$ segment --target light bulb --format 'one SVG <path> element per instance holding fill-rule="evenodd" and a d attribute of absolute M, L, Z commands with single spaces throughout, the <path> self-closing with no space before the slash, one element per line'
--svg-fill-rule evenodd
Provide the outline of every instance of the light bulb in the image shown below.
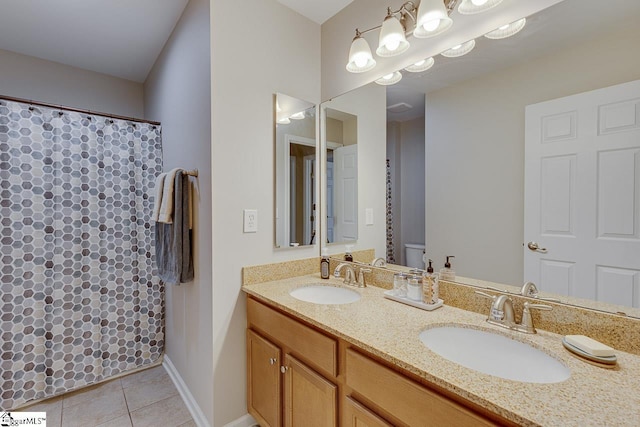
<path fill-rule="evenodd" d="M 400 42 L 400 41 L 401 40 L 393 38 L 395 39 L 390 39 L 386 41 L 385 47 L 390 51 L 394 51 L 399 48 Z"/>
<path fill-rule="evenodd" d="M 391 74 L 388 74 L 384 76 L 383 77 L 384 80 L 389 80 L 393 78 L 394 77 L 394 73 L 389 73 Z"/>
<path fill-rule="evenodd" d="M 439 27 L 440 23 L 440 21 L 439 19 L 435 19 L 424 23 L 423 26 L 423 27 L 426 31 L 431 32 L 435 30 Z"/>
<path fill-rule="evenodd" d="M 368 61 L 368 58 L 365 56 L 367 55 L 359 54 L 354 58 L 354 62 L 355 64 L 358 68 L 362 68 L 366 66 Z"/>
<path fill-rule="evenodd" d="M 463 46 L 460 44 L 455 46 L 454 46 L 450 49 L 452 50 L 456 50 L 461 48 Z"/>
<path fill-rule="evenodd" d="M 485 4 L 488 0 L 471 0 L 472 3 L 476 6 L 481 6 Z"/>
<path fill-rule="evenodd" d="M 419 61 L 413 64 L 416 66 L 419 67 L 423 65 L 426 61 L 427 60 L 422 59 L 424 60 Z"/>
<path fill-rule="evenodd" d="M 504 25 L 498 28 L 500 30 L 505 30 L 510 27 L 510 24 L 505 24 L 507 25 Z"/>

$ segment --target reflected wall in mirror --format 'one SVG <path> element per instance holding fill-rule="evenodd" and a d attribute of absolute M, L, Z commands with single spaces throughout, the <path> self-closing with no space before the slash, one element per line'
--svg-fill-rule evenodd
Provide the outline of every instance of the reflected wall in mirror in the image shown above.
<path fill-rule="evenodd" d="M 385 107 L 386 92 L 383 87 L 366 86 L 322 104 L 321 113 L 321 137 L 322 149 L 325 155 L 322 186 L 323 192 L 323 204 L 322 242 L 331 246 L 333 253 L 344 252 L 344 243 L 354 245 L 354 249 L 373 248 L 384 250 L 384 201 L 364 190 L 372 186 L 380 188 L 384 187 L 384 175 L 378 175 L 372 165 L 384 165 L 385 157 L 384 141 L 386 112 Z"/>
<path fill-rule="evenodd" d="M 275 244 L 276 248 L 296 247 L 315 244 L 317 227 L 317 175 L 316 112 L 314 104 L 279 93 L 275 97 Z"/>
<path fill-rule="evenodd" d="M 357 162 L 358 155 L 357 136 L 357 116 L 344 112 L 328 108 L 325 111 L 326 153 L 326 243 L 349 242 L 357 240 L 358 232 L 358 200 L 357 189 L 358 185 Z"/>
<path fill-rule="evenodd" d="M 578 148 L 582 141 L 589 142 L 602 133 L 603 113 L 619 109 L 619 115 L 611 116 L 610 124 L 625 124 L 607 137 L 610 145 L 591 152 L 591 164 L 598 169 L 587 172 L 591 178 L 583 179 L 576 175 L 587 163 L 581 159 L 573 164 L 568 157 L 579 154 L 546 152 L 545 157 L 562 157 L 568 169 L 551 168 L 558 165 L 525 158 L 525 116 L 527 106 L 609 87 L 640 79 L 640 57 L 635 41 L 640 39 L 640 3 L 617 0 L 605 3 L 594 0 L 565 0 L 527 19 L 527 26 L 514 37 L 502 40 L 477 39 L 475 50 L 462 58 L 450 59 L 437 56 L 432 70 L 415 75 L 407 73 L 399 84 L 387 88 L 387 106 L 403 103 L 411 106 L 405 114 L 390 112 L 387 140 L 391 141 L 399 126 L 407 126 L 418 117 L 424 117 L 425 134 L 425 240 L 427 257 L 433 258 L 436 271 L 443 266 L 445 255 L 456 255 L 452 265 L 461 282 L 468 278 L 518 286 L 530 279 L 524 265 L 532 258 L 537 270 L 536 286 L 543 292 L 552 292 L 564 302 L 638 316 L 640 303 L 640 194 L 640 149 L 622 144 L 620 138 L 640 141 L 640 96 L 629 92 L 615 101 L 605 97 L 584 116 L 580 98 L 573 99 L 573 104 L 546 109 L 534 122 L 546 122 L 546 137 L 558 137 L 552 145 Z M 546 219 L 555 223 L 550 227 L 535 226 L 543 235 L 530 236 L 525 219 L 525 166 L 531 164 L 535 170 L 553 169 L 563 181 L 531 184 L 547 191 L 546 202 L 559 201 L 554 212 L 546 211 Z M 570 252 L 559 249 L 568 240 L 578 241 L 578 249 L 590 255 L 596 250 L 574 234 L 562 230 L 588 216 L 601 220 L 590 225 L 587 234 L 595 240 L 624 242 L 622 265 L 613 260 L 594 261 L 584 271 Z M 591 202 L 569 201 L 569 191 L 589 181 L 595 198 Z M 383 187 L 361 187 L 361 195 L 370 198 L 375 191 L 384 200 Z M 589 120 L 593 136 L 581 138 L 579 126 Z M 524 244 L 534 240 L 548 252 L 530 251 Z M 393 218 L 403 214 L 404 207 L 393 203 Z M 605 209 L 615 204 L 625 210 L 615 214 Z M 606 211 L 609 231 L 603 232 L 602 216 Z M 394 225 L 392 244 L 397 242 L 401 235 Z M 370 164 L 381 175 L 385 173 L 383 168 Z M 562 135 L 571 136 L 577 143 L 562 139 Z M 531 210 L 543 213 L 542 206 Z M 386 253 L 376 249 L 376 257 Z"/>

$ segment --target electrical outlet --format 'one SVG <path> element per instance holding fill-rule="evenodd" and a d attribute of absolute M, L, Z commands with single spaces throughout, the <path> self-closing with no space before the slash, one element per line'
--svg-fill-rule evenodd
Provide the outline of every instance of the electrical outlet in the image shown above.
<path fill-rule="evenodd" d="M 258 230 L 258 223 L 257 225 L 258 217 L 258 211 L 254 209 L 245 209 L 243 212 L 244 225 L 243 228 L 244 233 L 256 233 Z"/>

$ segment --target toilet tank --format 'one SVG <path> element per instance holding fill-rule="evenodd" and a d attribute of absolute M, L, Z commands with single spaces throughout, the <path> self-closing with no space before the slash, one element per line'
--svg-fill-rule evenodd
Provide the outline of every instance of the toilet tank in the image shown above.
<path fill-rule="evenodd" d="M 425 264 L 423 260 L 423 256 L 425 252 L 425 244 L 407 243 L 403 246 L 405 246 L 405 262 L 406 266 L 414 268 L 425 269 Z"/>

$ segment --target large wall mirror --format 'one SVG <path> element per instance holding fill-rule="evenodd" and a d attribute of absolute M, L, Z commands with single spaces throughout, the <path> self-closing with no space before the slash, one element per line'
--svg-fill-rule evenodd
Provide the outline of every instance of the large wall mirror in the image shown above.
<path fill-rule="evenodd" d="M 275 132 L 275 248 L 282 248 L 306 246 L 315 244 L 318 225 L 316 208 L 318 203 L 317 178 L 316 108 L 314 104 L 278 92 L 274 97 L 275 119 Z"/>
<path fill-rule="evenodd" d="M 513 37 L 501 40 L 477 39 L 474 51 L 460 58 L 437 57 L 431 70 L 415 74 L 404 71 L 402 82 L 385 88 L 385 98 L 374 100 L 366 94 L 382 87 L 373 83 L 331 100 L 329 106 L 348 98 L 350 102 L 384 110 L 384 134 L 376 138 L 376 154 L 372 161 L 359 164 L 359 213 L 371 206 L 389 206 L 390 216 L 375 219 L 374 224 L 388 223 L 382 230 L 359 225 L 358 247 L 374 247 L 377 257 L 385 257 L 395 264 L 422 267 L 421 247 L 437 269 L 443 267 L 445 255 L 456 255 L 452 265 L 460 282 L 479 283 L 483 281 L 518 286 L 526 280 L 534 280 L 540 289 L 568 303 L 640 317 L 640 95 L 633 92 L 640 84 L 621 87 L 612 99 L 607 89 L 590 97 L 589 92 L 640 80 L 640 52 L 636 42 L 640 39 L 640 2 L 583 0 L 566 0 L 527 18 L 525 29 Z M 592 260 L 585 264 L 573 256 L 577 253 L 595 254 L 597 241 L 623 242 L 618 256 L 607 256 L 605 261 Z M 585 156 L 578 154 L 583 142 L 606 135 L 603 145 Z M 544 142 L 543 150 L 553 146 L 566 151 L 532 151 L 524 146 L 526 140 Z M 586 237 L 578 236 L 575 228 L 586 216 L 593 220 L 586 228 Z M 589 199 L 572 198 L 585 190 L 587 183 L 593 195 Z M 537 205 L 529 203 L 528 188 L 537 191 Z M 591 126 L 592 136 L 581 137 L 582 126 Z M 534 241 L 546 251 L 528 249 L 527 242 Z M 359 141 L 359 156 L 370 155 Z M 570 96 L 580 96 L 566 101 L 553 101 Z M 530 229 L 532 213 L 538 214 Z M 574 249 L 562 249 L 571 242 Z M 588 101 L 594 105 L 586 111 Z"/>

